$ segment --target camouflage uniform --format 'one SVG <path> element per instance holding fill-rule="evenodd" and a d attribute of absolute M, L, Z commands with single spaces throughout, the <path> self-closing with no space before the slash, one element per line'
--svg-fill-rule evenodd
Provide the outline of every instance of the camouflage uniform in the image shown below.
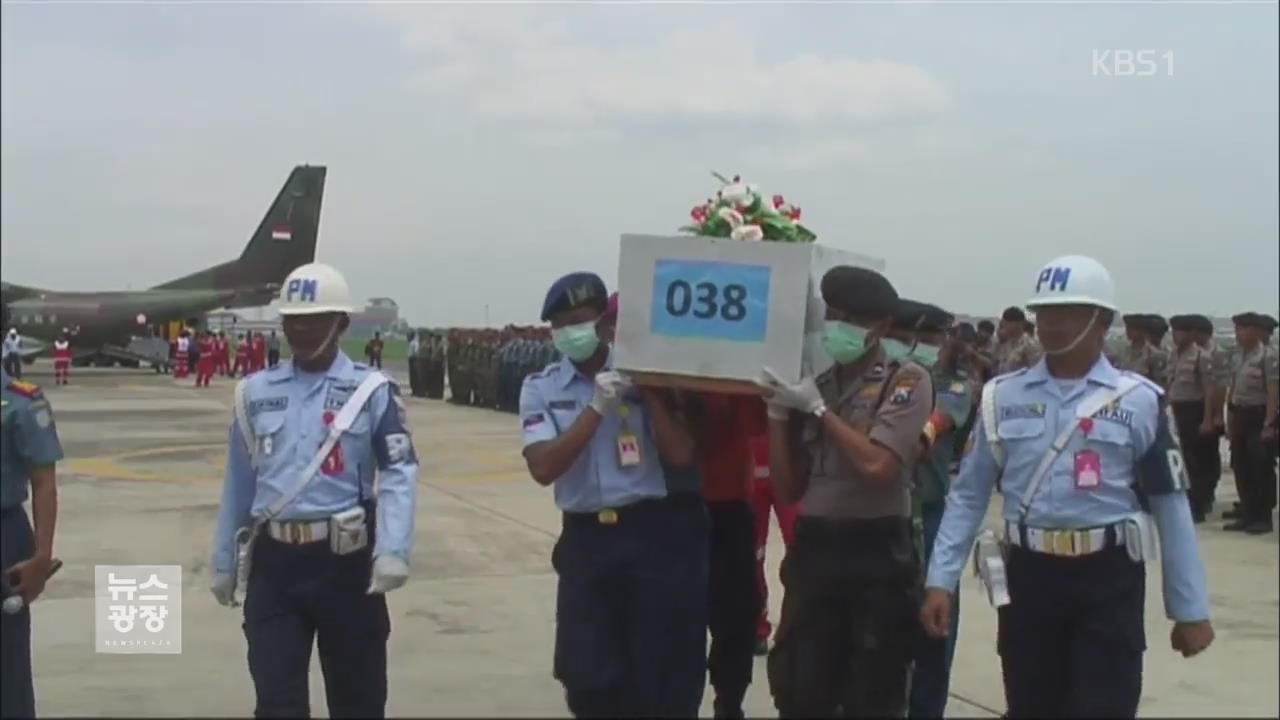
<path fill-rule="evenodd" d="M 1035 365 L 1043 354 L 1041 347 L 1037 341 L 1026 335 L 1022 335 L 1011 341 L 998 343 L 993 350 L 994 372 L 997 376 Z"/>

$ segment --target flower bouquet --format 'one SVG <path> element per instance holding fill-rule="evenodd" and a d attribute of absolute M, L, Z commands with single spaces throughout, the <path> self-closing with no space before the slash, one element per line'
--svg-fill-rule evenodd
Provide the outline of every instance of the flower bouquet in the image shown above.
<path fill-rule="evenodd" d="M 766 241 L 800 243 L 810 243 L 816 241 L 816 235 L 800 223 L 801 209 L 786 202 L 782 195 L 775 195 L 767 202 L 756 185 L 743 183 L 738 175 L 729 180 L 717 173 L 712 174 L 724 184 L 714 198 L 709 198 L 706 203 L 693 208 L 691 212 L 692 224 L 681 227 L 680 231 L 704 236 L 725 237 L 747 241 Z"/>

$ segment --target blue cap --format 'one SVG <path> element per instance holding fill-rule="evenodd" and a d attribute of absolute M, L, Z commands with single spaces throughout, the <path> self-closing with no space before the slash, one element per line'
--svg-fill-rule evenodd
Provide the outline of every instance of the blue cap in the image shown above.
<path fill-rule="evenodd" d="M 594 273 L 586 272 L 574 272 L 560 278 L 552 284 L 546 295 L 541 314 L 541 321 L 549 321 L 552 315 L 586 305 L 595 305 L 604 313 L 607 306 L 607 289 L 602 279 Z"/>

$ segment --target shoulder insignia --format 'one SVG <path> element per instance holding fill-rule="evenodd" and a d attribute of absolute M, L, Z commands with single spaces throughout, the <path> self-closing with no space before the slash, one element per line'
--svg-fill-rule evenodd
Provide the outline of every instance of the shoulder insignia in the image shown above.
<path fill-rule="evenodd" d="M 27 398 L 34 399 L 40 397 L 41 393 L 40 387 L 32 383 L 20 380 L 12 380 L 7 387 L 10 391 Z"/>
<path fill-rule="evenodd" d="M 1155 393 L 1159 397 L 1163 397 L 1164 391 L 1161 386 L 1140 373 L 1127 370 L 1119 371 L 1122 376 L 1130 377 L 1137 380 L 1143 385 Z"/>

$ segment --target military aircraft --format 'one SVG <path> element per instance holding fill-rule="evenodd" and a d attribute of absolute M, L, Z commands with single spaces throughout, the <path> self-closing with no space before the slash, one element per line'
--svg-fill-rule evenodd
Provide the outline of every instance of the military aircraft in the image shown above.
<path fill-rule="evenodd" d="M 0 302 L 3 306 L 3 328 L 15 327 L 24 338 L 24 356 L 45 351 L 64 329 L 72 330 L 73 355 L 81 362 L 86 356 L 105 355 L 128 360 L 126 349 L 132 337 L 150 333 L 152 328 L 174 321 L 187 321 L 213 309 L 262 306 L 270 303 L 277 295 L 281 283 L 291 270 L 314 259 L 326 171 L 326 167 L 302 165 L 294 168 L 239 258 L 139 291 L 71 292 L 50 290 L 0 282 Z"/>

